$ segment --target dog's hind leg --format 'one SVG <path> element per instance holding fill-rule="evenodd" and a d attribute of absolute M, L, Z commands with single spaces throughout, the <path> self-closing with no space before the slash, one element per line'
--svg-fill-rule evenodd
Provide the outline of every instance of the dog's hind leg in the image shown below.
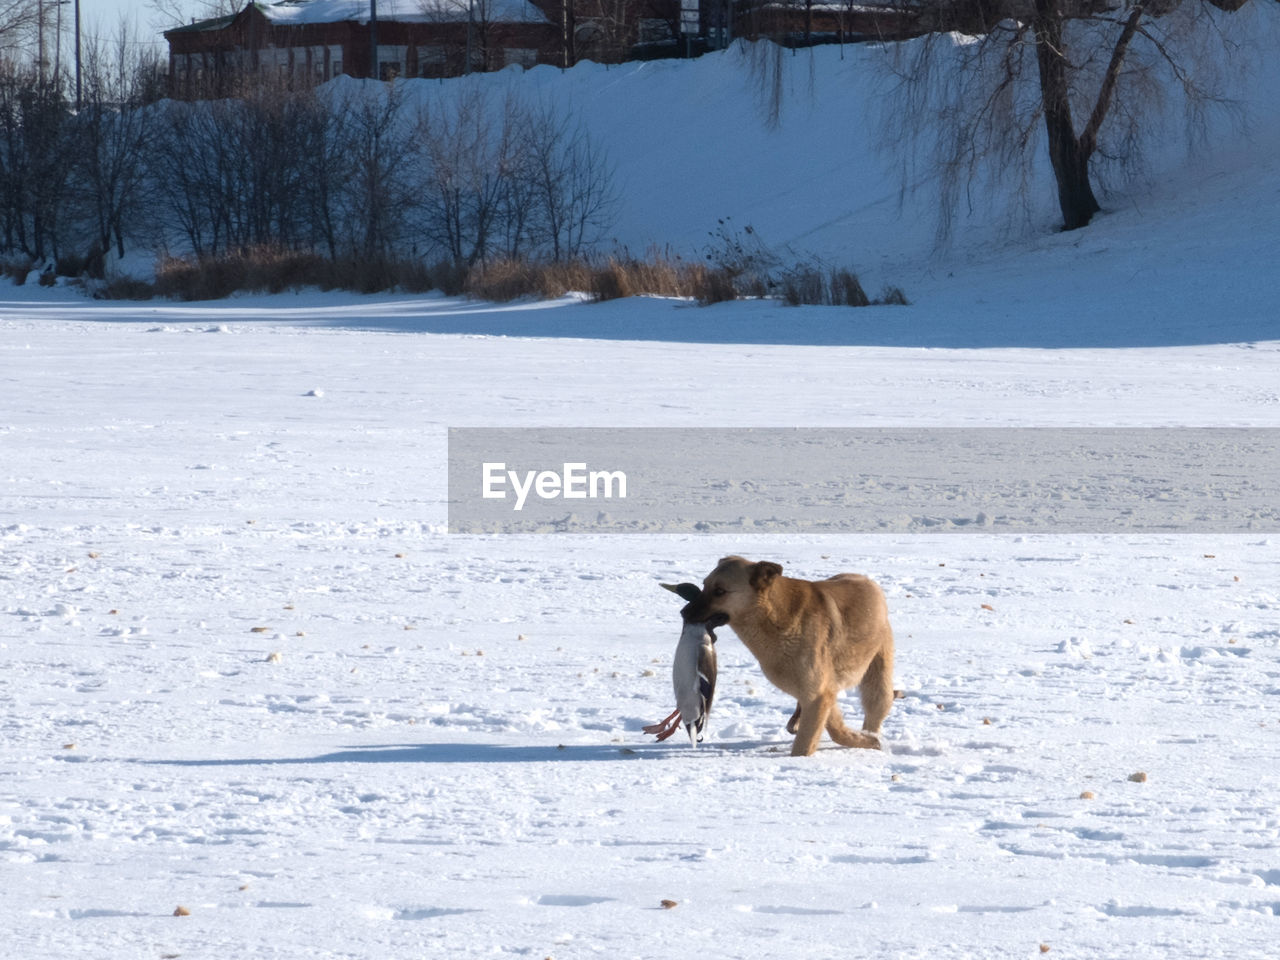
<path fill-rule="evenodd" d="M 786 729 L 788 733 L 794 736 L 797 731 L 801 714 L 801 707 L 798 701 L 795 710 L 786 725 Z"/>
<path fill-rule="evenodd" d="M 881 745 L 878 736 L 871 732 L 856 732 L 849 730 L 845 723 L 841 709 L 837 704 L 833 704 L 827 718 L 826 729 L 832 740 L 842 746 L 869 749 L 879 749 Z"/>
<path fill-rule="evenodd" d="M 823 730 L 826 725 L 829 714 L 835 704 L 835 693 L 821 694 L 813 700 L 802 704 L 797 732 L 791 753 L 792 756 L 809 756 L 815 752 Z"/>
<path fill-rule="evenodd" d="M 859 687 L 860 696 L 864 712 L 863 731 L 878 734 L 884 721 L 891 709 L 894 697 L 892 680 L 893 658 L 892 649 L 882 651 L 873 658 L 862 678 Z"/>

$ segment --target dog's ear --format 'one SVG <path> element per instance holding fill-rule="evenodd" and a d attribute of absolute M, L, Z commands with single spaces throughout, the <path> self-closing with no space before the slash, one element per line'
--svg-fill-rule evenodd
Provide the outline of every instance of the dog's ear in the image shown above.
<path fill-rule="evenodd" d="M 755 589 L 760 590 L 768 586 L 776 577 L 781 575 L 783 569 L 780 564 L 768 561 L 763 561 L 752 564 L 749 584 Z"/>

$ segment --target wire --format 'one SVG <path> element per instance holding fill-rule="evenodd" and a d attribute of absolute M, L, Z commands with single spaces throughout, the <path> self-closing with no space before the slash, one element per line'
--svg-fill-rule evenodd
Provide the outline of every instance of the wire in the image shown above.
<path fill-rule="evenodd" d="M 82 27 L 81 34 L 82 43 L 87 40 L 107 44 L 116 44 L 120 42 L 120 36 L 110 36 L 104 37 L 100 35 L 86 32 Z M 162 38 L 150 40 L 140 39 L 136 39 L 132 37 L 126 37 L 124 43 L 132 45 L 167 45 L 167 41 Z"/>

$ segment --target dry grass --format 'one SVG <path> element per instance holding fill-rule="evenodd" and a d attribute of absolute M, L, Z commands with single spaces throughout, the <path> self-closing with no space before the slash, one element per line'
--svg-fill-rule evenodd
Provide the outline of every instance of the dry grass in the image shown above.
<path fill-rule="evenodd" d="M 834 268 L 826 271 L 814 262 L 801 262 L 783 273 L 781 280 L 782 299 L 789 305 L 821 305 L 859 307 L 875 305 L 906 305 L 910 303 L 901 289 L 895 286 L 888 287 L 874 300 L 869 297 L 856 274 L 847 268 Z"/>
<path fill-rule="evenodd" d="M 736 298 L 738 294 L 727 272 L 666 255 L 651 253 L 647 258 L 638 258 L 623 254 L 601 258 L 582 258 L 561 262 L 497 261 L 481 265 L 470 272 L 464 291 L 474 298 L 503 302 L 525 297 L 548 299 L 574 292 L 586 293 L 599 302 L 641 295 L 693 299 L 707 304 Z"/>
<path fill-rule="evenodd" d="M 160 295 L 188 301 L 196 300 L 220 299 L 238 291 L 276 293 L 309 286 L 325 286 L 333 275 L 333 266 L 329 261 L 315 253 L 266 247 L 258 247 L 240 252 L 191 260 L 167 258 L 157 267 L 155 289 Z"/>
<path fill-rule="evenodd" d="M 855 273 L 847 269 L 835 269 L 831 272 L 830 279 L 831 300 L 833 304 L 839 304 L 854 307 L 868 306 L 871 302 Z"/>
<path fill-rule="evenodd" d="M 151 300 L 155 294 L 155 289 L 150 283 L 128 276 L 116 276 L 107 281 L 94 292 L 94 297 L 98 299 L 121 300 Z"/>
<path fill-rule="evenodd" d="M 852 270 L 824 270 L 813 264 L 799 264 L 784 273 L 778 283 L 709 263 L 692 262 L 656 249 L 639 258 L 624 252 L 605 257 L 584 257 L 566 261 L 496 260 L 472 266 L 445 260 L 431 265 L 419 260 L 349 257 L 331 260 L 313 252 L 257 247 L 243 252 L 193 259 L 168 258 L 158 265 L 154 291 L 145 285 L 111 284 L 101 295 L 112 298 L 145 298 L 151 294 L 188 301 L 218 299 L 239 291 L 274 293 L 311 286 L 370 293 L 388 290 L 416 293 L 438 290 L 449 296 L 463 295 L 500 303 L 524 298 L 553 299 L 577 291 L 600 301 L 640 296 L 692 299 L 704 305 L 763 295 L 776 288 L 786 303 L 864 306 L 873 303 L 907 303 L 900 289 L 891 286 L 877 301 L 870 300 Z"/>
<path fill-rule="evenodd" d="M 89 263 L 89 257 L 72 254 L 63 254 L 57 258 L 55 266 L 55 273 L 59 276 L 71 278 L 79 277 L 86 273 Z"/>
<path fill-rule="evenodd" d="M 378 256 L 371 258 L 348 256 L 332 260 L 310 251 L 298 251 L 269 247 L 256 247 L 244 251 L 194 259 L 167 258 L 157 267 L 155 289 L 159 295 L 182 300 L 220 299 L 236 292 L 275 293 L 313 286 L 322 290 L 341 289 L 365 293 L 395 290 L 411 293 L 421 293 L 438 289 L 455 294 L 463 292 L 456 271 L 451 265 L 429 266 L 420 261 Z"/>
<path fill-rule="evenodd" d="M 0 271 L 11 279 L 15 286 L 24 285 L 30 272 L 35 264 L 30 257 L 19 256 L 0 261 Z"/>

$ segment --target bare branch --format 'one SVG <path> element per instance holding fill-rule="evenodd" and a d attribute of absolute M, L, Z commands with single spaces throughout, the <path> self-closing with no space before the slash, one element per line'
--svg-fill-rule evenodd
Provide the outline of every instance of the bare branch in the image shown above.
<path fill-rule="evenodd" d="M 1144 4 L 1140 2 L 1133 7 L 1113 48 L 1111 59 L 1099 90 L 1093 110 L 1084 130 L 1080 136 L 1081 150 L 1087 156 L 1092 154 L 1096 146 L 1098 133 L 1111 106 L 1116 87 L 1129 45 L 1139 27 L 1139 23 L 1145 12 Z"/>

